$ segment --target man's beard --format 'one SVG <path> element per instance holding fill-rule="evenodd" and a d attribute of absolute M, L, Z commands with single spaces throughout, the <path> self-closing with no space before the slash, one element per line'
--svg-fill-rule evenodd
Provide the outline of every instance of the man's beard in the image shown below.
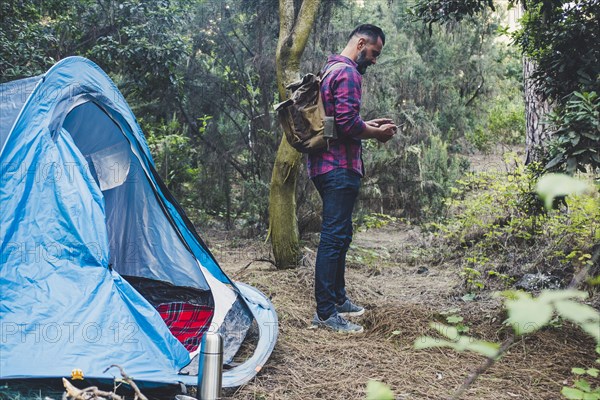
<path fill-rule="evenodd" d="M 364 75 L 367 69 L 371 64 L 372 63 L 366 60 L 366 56 L 367 52 L 364 48 L 359 54 L 357 58 L 356 63 L 358 64 L 357 68 L 358 72 L 362 75 Z"/>

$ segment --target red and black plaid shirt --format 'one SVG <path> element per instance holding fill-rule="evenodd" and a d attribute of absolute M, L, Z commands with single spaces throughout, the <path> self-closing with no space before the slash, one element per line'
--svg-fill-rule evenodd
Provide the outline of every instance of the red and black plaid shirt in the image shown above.
<path fill-rule="evenodd" d="M 349 58 L 339 55 L 333 55 L 328 57 L 325 70 L 334 64 L 342 62 L 348 66 L 333 70 L 326 76 L 321 85 L 321 94 L 323 101 L 326 115 L 335 117 L 338 139 L 330 142 L 329 148 L 315 154 L 309 154 L 307 158 L 308 173 L 310 178 L 321 175 L 338 168 L 351 169 L 363 177 L 362 142 L 356 136 L 363 132 L 367 126 L 360 116 L 362 75 L 358 72 L 356 63 Z"/>

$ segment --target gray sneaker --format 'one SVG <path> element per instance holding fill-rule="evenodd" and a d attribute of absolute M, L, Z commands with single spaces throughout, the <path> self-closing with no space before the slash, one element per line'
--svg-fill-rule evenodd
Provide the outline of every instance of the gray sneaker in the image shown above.
<path fill-rule="evenodd" d="M 320 319 L 316 313 L 312 321 L 312 328 L 326 328 L 334 331 L 338 333 L 354 334 L 361 333 L 364 331 L 363 327 L 357 324 L 348 321 L 338 314 L 334 314 L 324 321 Z"/>
<path fill-rule="evenodd" d="M 353 317 L 363 315 L 366 310 L 362 307 L 352 303 L 348 298 L 342 305 L 336 305 L 336 310 L 338 314 L 344 317 Z"/>

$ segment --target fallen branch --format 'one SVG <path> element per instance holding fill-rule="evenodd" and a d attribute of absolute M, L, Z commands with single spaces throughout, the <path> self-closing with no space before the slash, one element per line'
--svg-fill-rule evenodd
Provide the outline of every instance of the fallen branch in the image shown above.
<path fill-rule="evenodd" d="M 458 400 L 480 375 L 486 372 L 489 368 L 493 366 L 496 361 L 503 356 L 506 351 L 512 346 L 515 341 L 515 335 L 511 334 L 509 338 L 505 340 L 494 358 L 489 358 L 481 365 L 471 372 L 467 378 L 460 387 L 451 398 L 450 400 Z"/>
<path fill-rule="evenodd" d="M 252 263 L 257 262 L 267 262 L 275 266 L 276 268 L 276 265 L 274 261 L 270 259 L 266 258 L 259 258 L 251 261 L 245 266 L 242 268 L 241 268 L 239 272 L 245 271 L 245 270 L 249 268 Z"/>
<path fill-rule="evenodd" d="M 67 397 L 73 400 L 124 400 L 122 397 L 112 392 L 107 392 L 99 390 L 98 388 L 94 386 L 83 389 L 79 389 L 71 384 L 67 379 L 63 378 L 62 380 L 66 391 Z"/>
<path fill-rule="evenodd" d="M 146 396 L 142 394 L 140 390 L 131 377 L 129 377 L 121 366 L 114 364 L 104 370 L 103 372 L 107 372 L 110 369 L 114 367 L 118 368 L 120 371 L 122 379 L 121 380 L 131 386 L 135 393 L 134 400 L 149 400 Z"/>

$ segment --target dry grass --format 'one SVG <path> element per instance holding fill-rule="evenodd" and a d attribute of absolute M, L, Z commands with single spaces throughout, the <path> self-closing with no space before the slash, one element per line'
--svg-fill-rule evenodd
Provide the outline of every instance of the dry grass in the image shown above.
<path fill-rule="evenodd" d="M 460 300 L 460 267 L 447 260 L 427 266 L 427 273 L 417 273 L 420 264 L 409 257 L 414 245 L 424 246 L 428 240 L 414 228 L 400 225 L 356 234 L 347 275 L 348 292 L 351 297 L 368 308 L 367 313 L 357 321 L 365 326 L 365 334 L 345 336 L 322 330 L 308 329 L 315 307 L 313 296 L 313 243 L 307 244 L 306 266 L 293 270 L 277 271 L 267 262 L 252 261 L 269 257 L 269 247 L 256 240 L 242 240 L 213 233 L 206 235 L 212 241 L 208 244 L 229 276 L 257 287 L 270 297 L 276 307 L 280 321 L 280 336 L 272 356 L 258 376 L 246 385 L 235 390 L 226 390 L 224 398 L 240 400 L 260 399 L 337 400 L 364 399 L 366 386 L 370 378 L 382 381 L 391 387 L 397 399 L 446 400 L 461 385 L 470 372 L 484 361 L 482 356 L 445 349 L 413 350 L 413 343 L 419 336 L 435 334 L 429 325 L 432 321 L 443 321 L 442 313 L 458 308 L 470 330 L 469 335 L 485 340 L 500 341 L 506 336 L 501 307 L 497 300 L 484 296 L 478 301 L 466 303 Z M 572 383 L 571 367 L 594 367 L 593 342 L 573 327 L 557 327 L 546 329 L 515 343 L 506 355 L 476 381 L 462 398 L 481 400 L 528 400 L 561 399 L 560 391 L 563 385 Z M 37 398 L 33 397 L 11 397 L 9 392 L 0 388 L 0 398 Z M 355 256 L 359 254 L 376 254 L 360 263 Z M 600 380 L 590 380 L 595 386 L 600 386 Z M 170 397 L 152 396 L 156 399 L 174 398 Z"/>
<path fill-rule="evenodd" d="M 439 313 L 458 307 L 473 336 L 488 340 L 501 341 L 506 333 L 502 325 L 501 307 L 496 300 L 490 299 L 467 303 L 457 300 L 458 269 L 447 265 L 429 266 L 427 274 L 416 274 L 417 267 L 396 262 L 408 248 L 407 242 L 416 240 L 412 230 L 405 227 L 396 227 L 358 234 L 355 241 L 358 253 L 361 248 L 378 249 L 386 257 L 361 266 L 351 265 L 347 274 L 348 291 L 351 297 L 368 308 L 368 312 L 358 321 L 365 326 L 365 334 L 348 336 L 307 328 L 314 311 L 312 267 L 309 253 L 307 266 L 294 270 L 276 271 L 270 264 L 257 262 L 246 268 L 251 259 L 233 259 L 231 254 L 245 254 L 249 257 L 264 258 L 268 248 L 251 242 L 237 244 L 244 250 L 218 254 L 225 270 L 232 278 L 252 284 L 271 297 L 280 317 L 280 335 L 275 351 L 260 374 L 248 384 L 236 390 L 225 391 L 228 399 L 364 399 L 367 382 L 372 378 L 390 385 L 397 399 L 445 399 L 452 395 L 472 370 L 484 361 L 481 356 L 444 349 L 417 351 L 412 348 L 415 339 L 423 335 L 434 335 L 428 323 L 443 320 Z M 592 367 L 594 362 L 593 343 L 578 330 L 568 327 L 547 329 L 514 344 L 506 356 L 480 377 L 462 398 L 467 399 L 559 399 L 562 386 L 572 382 L 571 368 L 578 366 Z"/>

